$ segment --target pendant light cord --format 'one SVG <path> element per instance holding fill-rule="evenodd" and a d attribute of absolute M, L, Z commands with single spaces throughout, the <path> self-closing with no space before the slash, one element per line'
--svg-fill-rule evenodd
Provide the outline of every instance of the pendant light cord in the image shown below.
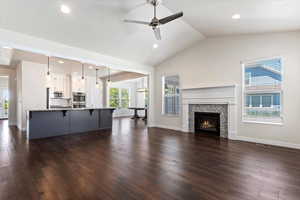
<path fill-rule="evenodd" d="M 80 78 L 84 79 L 84 63 L 82 63 L 82 77 Z"/>
<path fill-rule="evenodd" d="M 50 57 L 48 55 L 47 59 L 48 67 L 47 74 L 49 77 L 50 73 Z"/>
<path fill-rule="evenodd" d="M 108 66 L 108 81 L 111 82 L 111 78 L 110 69 Z"/>
<path fill-rule="evenodd" d="M 96 85 L 98 85 L 98 69 L 96 69 Z"/>

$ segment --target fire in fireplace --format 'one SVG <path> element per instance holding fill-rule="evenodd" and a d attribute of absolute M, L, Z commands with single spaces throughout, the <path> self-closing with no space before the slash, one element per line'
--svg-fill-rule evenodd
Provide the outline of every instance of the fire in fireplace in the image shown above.
<path fill-rule="evenodd" d="M 199 112 L 195 112 L 195 133 L 209 133 L 215 135 L 220 136 L 220 114 L 218 113 Z"/>

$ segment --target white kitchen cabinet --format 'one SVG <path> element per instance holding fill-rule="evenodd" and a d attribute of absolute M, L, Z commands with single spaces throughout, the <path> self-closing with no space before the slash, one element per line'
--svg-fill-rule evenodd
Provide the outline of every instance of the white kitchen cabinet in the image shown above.
<path fill-rule="evenodd" d="M 102 94 L 103 88 L 100 80 L 99 83 L 99 88 L 96 87 L 96 78 L 91 76 L 87 76 L 86 78 L 85 85 L 86 99 L 86 103 L 87 107 L 102 107 Z"/>
<path fill-rule="evenodd" d="M 52 74 L 51 78 L 50 89 L 51 87 L 51 92 L 63 92 L 64 96 L 64 97 L 69 98 L 71 97 L 70 81 L 71 81 L 70 75 L 64 74 Z"/>
<path fill-rule="evenodd" d="M 103 103 L 102 94 L 103 90 L 102 83 L 103 82 L 99 81 L 99 88 L 96 87 L 96 78 L 92 76 L 86 76 L 84 81 L 81 80 L 81 76 L 76 74 L 69 75 L 59 74 L 52 74 L 51 85 L 51 91 L 52 93 L 56 91 L 62 92 L 64 93 L 64 97 L 68 98 L 72 98 L 72 93 L 75 92 L 81 92 L 86 93 L 86 106 L 89 107 L 102 107 Z"/>
<path fill-rule="evenodd" d="M 86 90 L 85 92 L 86 79 L 83 81 L 82 82 L 81 76 L 77 75 L 72 75 L 72 92 L 84 92 L 85 94 Z"/>

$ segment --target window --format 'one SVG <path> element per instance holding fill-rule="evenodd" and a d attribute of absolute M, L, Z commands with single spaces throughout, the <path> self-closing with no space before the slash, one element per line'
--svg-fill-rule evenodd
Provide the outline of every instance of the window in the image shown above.
<path fill-rule="evenodd" d="M 246 85 L 250 85 L 251 83 L 251 72 L 246 72 L 245 75 L 245 83 Z"/>
<path fill-rule="evenodd" d="M 163 114 L 170 115 L 179 115 L 179 105 L 180 97 L 179 80 L 179 76 L 165 76 L 162 78 L 163 92 Z"/>
<path fill-rule="evenodd" d="M 244 121 L 280 123 L 282 122 L 282 94 L 283 96 L 282 87 L 282 60 L 278 58 L 273 59 L 265 60 L 253 63 L 248 63 L 244 65 L 244 82 L 243 86 L 244 96 L 244 106 L 243 117 Z"/>
<path fill-rule="evenodd" d="M 127 89 L 122 88 L 121 91 L 121 107 L 124 108 L 128 108 L 129 106 L 129 90 Z"/>
<path fill-rule="evenodd" d="M 260 97 L 263 97 L 261 99 L 261 103 L 262 107 L 269 108 L 271 108 L 273 105 L 272 101 L 273 95 L 265 95 Z"/>
<path fill-rule="evenodd" d="M 125 88 L 110 88 L 109 93 L 109 103 L 110 107 L 117 108 L 128 108 L 130 104 L 129 91 L 129 89 Z"/>
<path fill-rule="evenodd" d="M 119 98 L 120 94 L 119 93 L 119 89 L 117 88 L 110 88 L 109 95 L 109 101 L 110 107 L 117 108 L 119 107 L 119 102 L 120 104 Z"/>

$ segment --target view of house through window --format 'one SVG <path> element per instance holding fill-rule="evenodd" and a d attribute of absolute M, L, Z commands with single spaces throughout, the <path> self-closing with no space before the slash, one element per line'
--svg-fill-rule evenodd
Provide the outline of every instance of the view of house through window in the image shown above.
<path fill-rule="evenodd" d="M 279 57 L 274 59 L 265 60 L 258 62 L 245 64 L 244 69 L 244 111 L 243 116 L 244 120 L 248 121 L 269 122 L 281 122 L 282 120 L 281 113 L 282 115 L 282 61 Z"/>
<path fill-rule="evenodd" d="M 110 88 L 109 93 L 109 103 L 110 107 L 117 108 L 128 108 L 129 106 L 130 99 L 129 98 L 129 89 L 125 88 Z"/>
<path fill-rule="evenodd" d="M 179 87 L 179 76 L 165 76 L 162 78 L 163 84 L 163 114 L 170 115 L 179 115 L 179 102 L 180 98 Z"/>

